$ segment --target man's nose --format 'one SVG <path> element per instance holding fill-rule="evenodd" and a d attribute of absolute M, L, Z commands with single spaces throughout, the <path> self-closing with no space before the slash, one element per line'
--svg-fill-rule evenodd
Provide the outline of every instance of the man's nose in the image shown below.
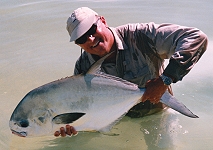
<path fill-rule="evenodd" d="M 96 38 L 92 35 L 89 35 L 88 38 L 88 40 L 93 42 L 95 39 Z"/>

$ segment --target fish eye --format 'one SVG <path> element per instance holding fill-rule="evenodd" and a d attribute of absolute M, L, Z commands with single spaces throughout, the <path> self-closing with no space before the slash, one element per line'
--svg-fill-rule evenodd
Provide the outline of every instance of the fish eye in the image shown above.
<path fill-rule="evenodd" d="M 20 126 L 25 128 L 29 126 L 29 124 L 28 120 L 26 120 L 22 119 L 19 123 Z"/>

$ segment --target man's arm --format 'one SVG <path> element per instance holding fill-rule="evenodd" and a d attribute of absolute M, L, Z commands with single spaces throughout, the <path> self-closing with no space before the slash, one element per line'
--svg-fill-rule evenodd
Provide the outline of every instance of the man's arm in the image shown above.
<path fill-rule="evenodd" d="M 171 24 L 163 24 L 158 26 L 157 25 L 157 29 L 152 29 L 155 31 L 156 35 L 154 39 L 157 52 L 164 59 L 170 59 L 169 63 L 164 72 L 165 75 L 170 76 L 174 78 L 174 83 L 181 80 L 194 66 L 206 50 L 207 46 L 207 37 L 203 32 L 196 28 L 182 26 Z"/>
<path fill-rule="evenodd" d="M 181 80 L 193 67 L 198 61 L 207 48 L 207 36 L 203 32 L 196 28 L 187 27 L 171 24 L 166 24 L 158 25 L 151 23 L 144 26 L 143 24 L 143 32 L 153 41 L 155 49 L 157 50 L 157 52 L 162 59 L 170 59 L 169 63 L 165 70 L 164 70 L 163 74 L 171 78 L 173 83 Z M 168 87 L 168 85 L 165 85 L 161 78 L 157 76 L 157 78 L 150 80 L 146 84 L 146 91 L 142 97 L 142 101 L 149 100 L 154 103 L 158 103 L 162 95 Z"/>

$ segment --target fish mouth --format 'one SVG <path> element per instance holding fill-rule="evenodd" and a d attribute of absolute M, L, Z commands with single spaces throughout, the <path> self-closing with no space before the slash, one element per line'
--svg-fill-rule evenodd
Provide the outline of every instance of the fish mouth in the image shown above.
<path fill-rule="evenodd" d="M 14 130 L 11 129 L 12 133 L 13 134 L 14 134 L 20 137 L 26 137 L 27 135 L 27 133 L 25 132 L 18 132 Z"/>

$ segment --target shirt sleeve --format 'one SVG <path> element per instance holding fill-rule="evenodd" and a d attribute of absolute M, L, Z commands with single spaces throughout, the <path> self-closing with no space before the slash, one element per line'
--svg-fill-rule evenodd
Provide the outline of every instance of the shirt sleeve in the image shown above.
<path fill-rule="evenodd" d="M 80 68 L 80 59 L 82 58 L 78 58 L 78 59 L 75 64 L 74 73 L 74 75 L 77 75 L 82 73 L 81 69 Z"/>
<path fill-rule="evenodd" d="M 162 59 L 170 59 L 169 62 L 168 66 L 165 68 L 164 73 L 176 79 L 173 81 L 176 82 L 182 79 L 193 67 L 198 61 L 207 48 L 207 37 L 203 32 L 196 28 L 190 27 L 181 26 L 173 24 L 163 24 L 159 25 L 152 23 L 150 23 L 143 26 L 146 35 L 150 38 L 151 38 L 154 43 L 157 52 Z"/>

